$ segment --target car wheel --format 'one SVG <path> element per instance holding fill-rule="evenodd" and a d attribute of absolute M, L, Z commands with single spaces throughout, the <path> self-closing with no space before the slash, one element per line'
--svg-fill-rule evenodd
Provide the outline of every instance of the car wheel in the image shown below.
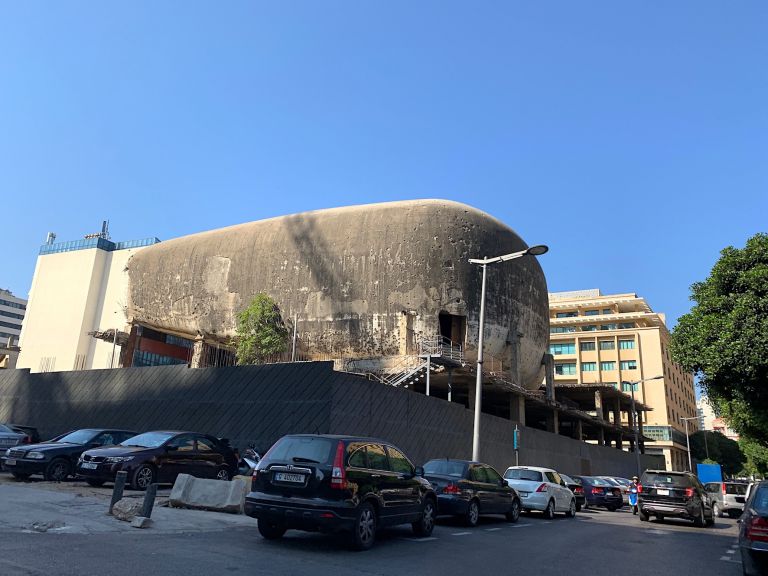
<path fill-rule="evenodd" d="M 216 474 L 216 478 L 217 480 L 228 481 L 230 480 L 230 474 L 227 468 L 220 468 Z"/>
<path fill-rule="evenodd" d="M 60 482 L 66 479 L 70 475 L 71 469 L 71 464 L 66 460 L 62 458 L 58 458 L 51 461 L 46 468 L 44 472 L 44 478 L 48 481 Z"/>
<path fill-rule="evenodd" d="M 575 500 L 571 500 L 570 504 L 569 509 L 566 513 L 566 517 L 573 518 L 575 518 L 576 514 L 576 507 Z"/>
<path fill-rule="evenodd" d="M 582 509 L 582 505 L 580 504 L 576 504 L 576 512 L 580 512 Z"/>
<path fill-rule="evenodd" d="M 519 519 L 521 508 L 520 501 L 516 498 L 514 498 L 510 510 L 506 514 L 506 519 L 513 523 L 517 522 Z"/>
<path fill-rule="evenodd" d="M 16 480 L 21 481 L 25 481 L 29 479 L 30 475 L 30 474 L 16 472 L 12 472 L 12 475 Z"/>
<path fill-rule="evenodd" d="M 554 500 L 550 500 L 547 505 L 546 509 L 544 511 L 544 517 L 548 520 L 550 520 L 554 518 L 555 514 L 555 505 Z"/>
<path fill-rule="evenodd" d="M 476 526 L 479 520 L 479 508 L 478 501 L 473 499 L 469 503 L 467 512 L 464 519 L 467 526 L 472 527 Z"/>
<path fill-rule="evenodd" d="M 713 527 L 715 524 L 715 519 L 716 517 L 713 510 L 712 516 L 708 519 L 705 520 L 705 526 L 708 527 Z"/>
<path fill-rule="evenodd" d="M 663 522 L 665 518 L 664 515 L 662 515 L 658 514 L 657 516 L 656 514 L 656 518 L 659 522 Z"/>
<path fill-rule="evenodd" d="M 644 522 L 649 520 L 649 515 L 642 510 L 643 509 L 638 507 L 638 513 L 640 520 L 640 521 Z"/>
<path fill-rule="evenodd" d="M 705 525 L 704 509 L 703 505 L 700 505 L 699 512 L 697 516 L 694 520 L 693 522 L 696 527 L 704 527 Z"/>
<path fill-rule="evenodd" d="M 273 540 L 281 538 L 286 533 L 286 529 L 282 524 L 270 523 L 264 520 L 258 520 L 258 530 L 262 537 L 268 540 Z"/>
<path fill-rule="evenodd" d="M 433 498 L 427 498 L 423 507 L 420 519 L 412 524 L 412 528 L 415 534 L 420 537 L 429 537 L 433 530 L 435 522 L 436 510 Z"/>
<path fill-rule="evenodd" d="M 715 517 L 721 518 L 723 517 L 723 513 L 718 503 L 713 504 L 713 513 Z"/>
<path fill-rule="evenodd" d="M 372 505 L 368 502 L 362 502 L 359 507 L 353 530 L 353 544 L 356 550 L 366 550 L 371 548 L 374 544 L 376 533 L 376 512 Z"/>
<path fill-rule="evenodd" d="M 619 508 L 616 506 L 608 506 L 607 508 L 610 512 L 614 512 Z"/>
<path fill-rule="evenodd" d="M 137 468 L 133 475 L 131 483 L 131 488 L 138 490 L 145 490 L 155 481 L 155 470 L 149 465 L 144 464 Z"/>
<path fill-rule="evenodd" d="M 101 487 L 106 482 L 102 480 L 91 479 L 87 479 L 86 481 L 89 486 L 94 487 Z"/>

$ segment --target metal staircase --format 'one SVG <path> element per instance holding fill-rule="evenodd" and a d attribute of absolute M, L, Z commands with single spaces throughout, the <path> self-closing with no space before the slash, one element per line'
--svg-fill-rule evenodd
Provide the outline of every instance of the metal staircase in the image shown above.
<path fill-rule="evenodd" d="M 428 369 L 432 372 L 442 371 L 446 365 L 464 365 L 462 347 L 443 337 L 439 337 L 431 339 L 423 339 L 418 342 L 419 354 L 404 356 L 396 364 L 389 366 L 386 373 L 381 375 L 374 375 L 378 380 L 387 385 L 394 386 L 406 386 L 423 377 Z"/>

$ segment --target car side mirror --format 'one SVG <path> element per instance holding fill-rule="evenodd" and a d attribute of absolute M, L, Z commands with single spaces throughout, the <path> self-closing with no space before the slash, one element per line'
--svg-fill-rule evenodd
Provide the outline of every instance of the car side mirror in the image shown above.
<path fill-rule="evenodd" d="M 424 475 L 424 468 L 421 466 L 416 466 L 414 470 L 414 475 L 416 476 L 423 477 Z"/>
<path fill-rule="evenodd" d="M 499 485 L 503 487 L 504 487 L 508 486 L 506 480 L 502 478 L 502 479 L 499 480 Z"/>

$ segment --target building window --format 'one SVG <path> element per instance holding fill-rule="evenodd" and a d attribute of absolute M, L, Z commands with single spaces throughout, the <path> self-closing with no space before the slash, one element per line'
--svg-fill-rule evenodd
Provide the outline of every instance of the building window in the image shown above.
<path fill-rule="evenodd" d="M 618 325 L 619 329 L 629 329 L 634 328 L 636 327 L 636 323 L 632 322 L 628 322 L 630 323 L 621 323 Z"/>
<path fill-rule="evenodd" d="M 603 309 L 602 311 L 603 315 L 605 315 L 612 314 L 612 310 L 609 308 L 607 309 Z"/>
<path fill-rule="evenodd" d="M 560 375 L 576 375 L 576 363 L 555 363 L 555 374 Z"/>
<path fill-rule="evenodd" d="M 598 310 L 587 310 L 584 312 L 584 316 L 596 316 L 600 314 L 600 311 Z"/>
<path fill-rule="evenodd" d="M 591 341 L 587 341 L 585 342 L 581 342 L 580 345 L 580 350 L 583 351 L 593 351 L 596 349 L 595 342 Z"/>
<path fill-rule="evenodd" d="M 600 367 L 601 371 L 611 371 L 616 369 L 615 362 L 613 361 L 606 361 L 600 363 Z"/>
<path fill-rule="evenodd" d="M 575 354 L 575 342 L 564 342 L 562 343 L 555 343 L 551 344 L 549 348 L 550 354 L 554 355 Z"/>
<path fill-rule="evenodd" d="M 564 327 L 560 326 L 556 326 L 558 327 L 551 327 L 550 329 L 550 333 L 569 333 L 574 332 L 576 331 L 575 327 L 569 326 Z"/>
<path fill-rule="evenodd" d="M 600 330 L 615 330 L 617 329 L 617 325 L 614 323 L 610 323 L 612 324 L 604 324 L 600 326 Z"/>
<path fill-rule="evenodd" d="M 600 350 L 614 350 L 615 348 L 615 342 L 612 340 L 601 340 L 600 343 Z"/>
<path fill-rule="evenodd" d="M 636 370 L 637 368 L 637 364 L 635 360 L 630 360 L 628 361 L 621 361 L 620 364 L 620 369 L 623 370 Z"/>
<path fill-rule="evenodd" d="M 633 340 L 620 339 L 619 342 L 619 348 L 623 350 L 626 349 L 634 349 L 635 347 L 635 341 Z"/>
<path fill-rule="evenodd" d="M 577 316 L 577 312 L 573 311 L 569 311 L 571 312 L 557 312 L 555 317 L 558 318 L 564 318 L 575 317 Z"/>
<path fill-rule="evenodd" d="M 596 331 L 597 328 L 596 325 L 585 325 L 587 326 L 582 326 L 581 330 L 584 331 Z"/>
<path fill-rule="evenodd" d="M 621 390 L 624 392 L 630 392 L 632 391 L 637 392 L 638 390 L 638 384 L 634 383 L 622 382 L 621 386 Z"/>
<path fill-rule="evenodd" d="M 597 367 L 596 362 L 583 362 L 581 365 L 582 372 L 589 372 L 596 371 Z"/>

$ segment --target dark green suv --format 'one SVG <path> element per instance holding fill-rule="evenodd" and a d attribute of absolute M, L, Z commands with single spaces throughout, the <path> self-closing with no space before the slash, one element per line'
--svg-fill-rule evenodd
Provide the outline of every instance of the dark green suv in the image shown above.
<path fill-rule="evenodd" d="M 288 529 L 328 532 L 347 531 L 351 533 L 353 546 L 363 551 L 373 545 L 378 527 L 410 523 L 418 536 L 429 536 L 433 530 L 437 504 L 436 496 L 429 482 L 423 478 L 423 469 L 414 467 L 402 451 L 386 441 L 372 438 L 328 435 L 288 435 L 280 439 L 264 456 L 253 473 L 252 490 L 246 497 L 245 513 L 257 519 L 259 532 L 266 539 L 280 539 Z"/>

